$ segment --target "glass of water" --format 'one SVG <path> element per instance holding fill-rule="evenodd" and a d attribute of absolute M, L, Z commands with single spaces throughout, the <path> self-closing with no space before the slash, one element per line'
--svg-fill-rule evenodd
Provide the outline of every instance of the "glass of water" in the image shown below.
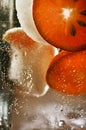
<path fill-rule="evenodd" d="M 10 58 L 8 54 L 8 50 L 10 49 L 10 45 L 7 43 L 2 43 L 2 39 L 0 45 L 0 54 L 4 54 L 5 55 L 1 55 L 0 64 L 1 85 L 0 86 L 3 86 L 1 90 L 0 91 L 0 127 L 2 127 L 2 130 L 9 130 L 7 129 L 16 130 L 86 130 L 86 95 L 71 96 L 60 93 L 58 93 L 55 91 L 51 89 L 49 89 L 47 93 L 43 96 L 39 97 L 35 97 L 30 95 L 29 94 L 24 92 L 20 92 L 19 87 L 18 89 L 16 85 L 13 85 L 12 81 L 9 80 L 7 70 L 9 69 L 10 63 Z M 1 0 L 0 3 L 0 39 L 1 38 L 5 31 L 9 29 L 14 27 L 19 26 L 18 20 L 16 16 L 15 4 L 15 0 Z M 8 56 L 8 60 L 6 60 L 7 58 Z"/>

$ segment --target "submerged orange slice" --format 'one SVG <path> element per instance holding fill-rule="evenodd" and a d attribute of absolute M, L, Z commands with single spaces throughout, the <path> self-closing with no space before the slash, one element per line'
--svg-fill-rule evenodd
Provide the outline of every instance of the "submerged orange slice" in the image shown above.
<path fill-rule="evenodd" d="M 86 0 L 50 0 L 34 0 L 33 3 L 33 18 L 37 28 L 39 32 L 43 37 L 43 38 L 51 44 L 58 48 L 60 48 L 64 50 L 74 51 L 86 49 Z"/>
<path fill-rule="evenodd" d="M 79 94 L 85 94 L 86 92 L 86 60 L 85 62 L 86 54 L 86 49 L 85 51 L 73 52 L 69 52 L 63 51 L 58 54 L 53 60 L 47 72 L 47 77 L 46 75 L 47 81 L 47 82 L 51 88 L 55 89 L 56 91 L 68 94 L 78 95 Z"/>
<path fill-rule="evenodd" d="M 22 29 L 23 28 L 17 27 L 19 28 L 13 28 L 6 31 L 3 37 L 3 41 L 4 41 L 10 44 L 9 54 L 10 56 L 10 68 L 9 66 L 8 71 L 9 79 L 12 80 L 15 84 L 15 89 L 18 90 L 18 93 L 34 96 L 39 97 L 39 96 L 43 96 L 48 90 L 49 87 L 48 86 L 46 82 L 46 73 L 49 65 L 54 56 L 54 48 L 50 45 L 46 45 L 39 43 L 38 43 L 34 41 L 28 36 L 27 35 Z"/>

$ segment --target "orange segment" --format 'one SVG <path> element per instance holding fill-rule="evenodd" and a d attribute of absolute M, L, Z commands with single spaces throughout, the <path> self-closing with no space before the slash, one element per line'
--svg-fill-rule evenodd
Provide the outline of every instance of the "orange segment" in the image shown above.
<path fill-rule="evenodd" d="M 85 51 L 73 52 L 68 52 L 64 51 L 59 53 L 53 60 L 47 72 L 47 82 L 51 88 L 52 88 L 59 92 L 63 92 L 63 93 L 76 95 L 81 94 L 85 94 L 86 92 L 86 60 L 85 62 L 86 54 L 86 49 Z"/>
<path fill-rule="evenodd" d="M 55 0 L 57 1 L 51 0 L 34 0 L 33 5 L 33 18 L 37 28 L 39 32 L 43 37 L 43 38 L 51 44 L 58 48 L 64 49 L 65 50 L 74 51 L 86 49 L 86 14 L 84 16 L 82 13 L 80 13 L 84 11 L 86 13 L 86 4 L 86 0 L 64 0 L 66 1 L 60 0 Z"/>

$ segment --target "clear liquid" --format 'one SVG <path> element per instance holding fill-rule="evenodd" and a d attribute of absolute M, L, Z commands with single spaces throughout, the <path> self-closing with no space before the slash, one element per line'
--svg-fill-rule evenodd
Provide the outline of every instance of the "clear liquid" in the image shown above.
<path fill-rule="evenodd" d="M 25 92 L 21 93 L 21 94 L 14 88 L 13 88 L 8 80 L 6 80 L 6 75 L 5 78 L 2 74 L 2 76 L 0 79 L 0 80 L 3 79 L 1 82 L 2 85 L 3 83 L 3 89 L 0 90 L 1 91 L 0 98 L 0 120 L 2 120 L 2 117 L 7 120 L 9 121 L 9 115 L 11 119 L 11 129 L 14 130 L 86 130 L 86 95 L 78 96 L 69 96 L 62 94 L 56 92 L 50 89 L 49 90 L 44 96 L 38 98 L 36 97 L 30 96 L 29 94 L 25 94 Z M 7 29 L 14 27 L 18 24 L 16 24 L 17 20 L 14 12 L 14 1 L 12 0 L 1 0 L 0 3 L 0 42 L 1 40 L 0 48 L 0 52 L 3 51 L 2 48 L 2 36 Z M 9 100 L 11 96 L 12 95 L 10 95 L 13 90 L 14 92 L 14 97 L 11 102 L 10 100 L 10 106 L 9 104 Z M 13 108 L 10 114 L 8 114 L 9 112 L 9 108 Z M 0 70 L 0 75 L 1 77 L 2 70 Z M 5 55 L 4 60 L 8 59 L 7 58 Z M 8 46 L 3 47 L 6 49 L 7 47 Z M 1 64 L 2 64 L 2 60 L 0 63 Z M 8 89 L 6 89 L 7 87 L 8 85 Z"/>

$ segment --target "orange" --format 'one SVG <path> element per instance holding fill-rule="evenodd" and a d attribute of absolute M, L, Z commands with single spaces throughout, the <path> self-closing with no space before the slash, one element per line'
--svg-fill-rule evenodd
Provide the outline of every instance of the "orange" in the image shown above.
<path fill-rule="evenodd" d="M 50 0 L 34 0 L 33 3 L 33 18 L 36 26 L 39 32 L 46 41 L 54 46 L 58 48 L 60 48 L 64 50 L 71 51 L 76 51 L 86 49 L 86 0 Z"/>
<path fill-rule="evenodd" d="M 74 52 L 69 52 L 63 51 L 58 54 L 53 60 L 49 67 L 48 71 L 47 72 L 47 77 L 46 75 L 47 82 L 51 88 L 55 89 L 57 92 L 61 92 L 66 94 L 73 95 L 85 94 L 86 92 L 86 60 L 85 62 L 86 54 L 86 50 L 82 51 Z"/>

